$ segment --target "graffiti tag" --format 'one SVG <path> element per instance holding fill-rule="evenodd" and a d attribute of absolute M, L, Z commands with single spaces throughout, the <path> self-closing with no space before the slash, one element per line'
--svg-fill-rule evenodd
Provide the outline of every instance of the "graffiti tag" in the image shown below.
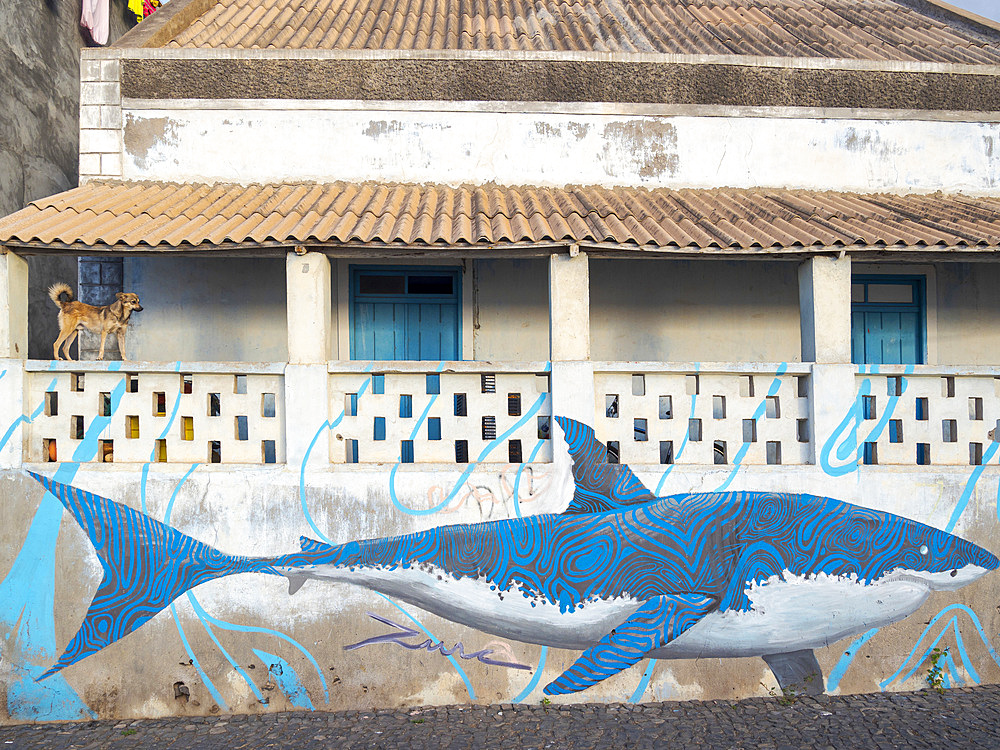
<path fill-rule="evenodd" d="M 420 643 L 405 642 L 408 639 L 421 636 L 420 632 L 368 611 L 370 617 L 390 627 L 395 628 L 400 632 L 371 637 L 360 642 L 345 646 L 343 650 L 353 650 L 367 646 L 385 643 L 393 643 L 410 650 L 418 650 L 423 649 L 432 653 L 436 651 L 445 656 L 451 656 L 456 654 L 461 658 L 467 660 L 476 659 L 482 663 L 489 665 L 525 670 L 531 670 L 530 666 L 513 662 L 501 661 L 489 658 L 494 653 L 494 649 L 486 649 L 466 654 L 462 642 L 458 642 L 450 649 L 446 648 L 443 641 L 435 643 L 432 639 L 428 638 Z"/>

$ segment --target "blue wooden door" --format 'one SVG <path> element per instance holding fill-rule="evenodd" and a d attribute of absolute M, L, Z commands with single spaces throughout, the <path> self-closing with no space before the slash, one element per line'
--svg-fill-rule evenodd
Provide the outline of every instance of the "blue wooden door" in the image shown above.
<path fill-rule="evenodd" d="M 925 329 L 924 282 L 922 277 L 878 276 L 857 276 L 852 279 L 852 361 L 857 364 L 920 364 L 924 362 L 925 342 Z"/>
<path fill-rule="evenodd" d="M 398 360 L 458 360 L 460 335 L 460 270 L 452 268 L 352 268 L 351 289 L 352 294 L 351 359 Z"/>

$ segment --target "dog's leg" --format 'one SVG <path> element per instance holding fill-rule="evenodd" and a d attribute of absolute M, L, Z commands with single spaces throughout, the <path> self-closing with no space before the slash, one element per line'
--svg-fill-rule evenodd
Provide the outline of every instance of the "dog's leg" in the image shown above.
<path fill-rule="evenodd" d="M 107 336 L 107 331 L 102 329 L 101 334 L 101 339 L 98 360 L 104 360 L 105 345 Z"/>
<path fill-rule="evenodd" d="M 59 349 L 60 347 L 66 339 L 68 337 L 69 333 L 65 331 L 61 330 L 59 335 L 53 345 L 53 355 L 55 360 L 60 360 Z"/>
<path fill-rule="evenodd" d="M 125 331 L 120 329 L 116 331 L 117 340 L 120 356 L 122 361 L 125 361 L 127 359 L 125 351 Z"/>
<path fill-rule="evenodd" d="M 74 329 L 69 335 L 63 345 L 63 352 L 64 358 L 68 361 L 72 361 L 72 358 L 70 349 L 74 341 L 76 341 L 79 333 L 79 329 Z M 78 348 L 78 360 L 79 358 L 79 346 Z"/>

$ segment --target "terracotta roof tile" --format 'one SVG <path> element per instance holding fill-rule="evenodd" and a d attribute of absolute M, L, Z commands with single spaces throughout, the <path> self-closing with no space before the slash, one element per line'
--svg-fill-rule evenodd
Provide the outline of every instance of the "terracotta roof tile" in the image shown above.
<path fill-rule="evenodd" d="M 169 42 L 167 46 L 211 48 L 485 50 L 578 51 L 787 56 L 984 63 L 1000 63 L 1000 35 L 977 31 L 971 26 L 952 25 L 920 12 L 904 0 L 574 0 L 474 0 L 220 0 Z"/>
<path fill-rule="evenodd" d="M 1000 246 L 1000 199 L 950 195 L 872 195 L 768 189 L 657 189 L 586 187 L 545 188 L 539 187 L 410 185 L 361 183 L 249 185 L 123 182 L 94 182 L 36 202 L 0 221 L 0 242 L 18 246 L 69 245 L 82 252 L 89 246 L 125 250 L 145 245 L 168 250 L 182 246 L 251 247 L 264 243 L 394 243 L 466 247 L 480 244 L 538 242 L 604 242 L 641 247 L 720 248 L 789 248 L 823 246 Z"/>

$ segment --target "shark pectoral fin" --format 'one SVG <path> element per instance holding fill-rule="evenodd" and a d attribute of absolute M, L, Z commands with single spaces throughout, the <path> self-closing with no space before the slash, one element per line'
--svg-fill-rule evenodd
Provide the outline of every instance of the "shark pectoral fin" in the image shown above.
<path fill-rule="evenodd" d="M 797 651 L 785 653 L 762 655 L 764 660 L 770 668 L 783 692 L 789 692 L 799 695 L 817 695 L 825 693 L 825 683 L 822 670 L 811 648 Z"/>
<path fill-rule="evenodd" d="M 306 576 L 284 573 L 288 581 L 288 594 L 293 595 L 302 587 L 306 580 Z"/>
<path fill-rule="evenodd" d="M 598 643 L 584 651 L 568 670 L 544 688 L 544 693 L 551 695 L 575 692 L 585 689 L 635 664 L 652 651 L 662 647 L 694 625 L 718 605 L 715 599 L 697 594 L 677 594 L 656 597 L 647 601 L 627 620 L 602 638 Z"/>

